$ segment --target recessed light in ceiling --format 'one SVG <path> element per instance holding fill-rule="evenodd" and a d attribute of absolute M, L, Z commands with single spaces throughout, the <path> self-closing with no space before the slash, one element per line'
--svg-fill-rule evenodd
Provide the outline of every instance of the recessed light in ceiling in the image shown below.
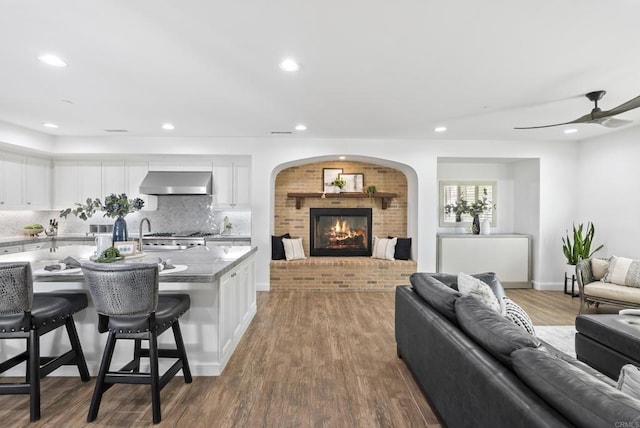
<path fill-rule="evenodd" d="M 55 129 L 60 127 L 56 124 L 54 123 L 50 123 L 49 122 L 41 124 L 45 127 Z"/>
<path fill-rule="evenodd" d="M 299 131 L 303 131 L 307 130 L 307 127 L 303 124 L 299 124 L 295 126 L 295 130 Z"/>
<path fill-rule="evenodd" d="M 574 128 L 572 128 L 564 130 L 565 135 L 566 134 L 570 134 L 578 132 L 578 130 Z"/>
<path fill-rule="evenodd" d="M 295 72 L 299 70 L 300 68 L 299 64 L 294 60 L 290 58 L 287 58 L 282 61 L 279 66 L 283 71 L 290 72 Z"/>
<path fill-rule="evenodd" d="M 175 128 L 176 127 L 172 124 L 170 123 L 165 123 L 162 125 L 162 129 L 167 130 L 174 130 Z"/>
<path fill-rule="evenodd" d="M 443 132 L 447 131 L 447 127 L 445 126 L 438 126 L 434 128 L 434 131 L 437 132 Z"/>
<path fill-rule="evenodd" d="M 56 67 L 67 67 L 67 63 L 62 60 L 62 59 L 55 55 L 50 54 L 46 54 L 38 57 L 39 60 L 44 63 L 51 66 Z"/>

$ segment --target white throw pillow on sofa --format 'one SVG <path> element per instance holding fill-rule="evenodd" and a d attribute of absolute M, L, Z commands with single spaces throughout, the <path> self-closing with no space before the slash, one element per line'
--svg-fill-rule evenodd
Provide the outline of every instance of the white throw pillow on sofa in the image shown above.
<path fill-rule="evenodd" d="M 518 305 L 509 298 L 505 296 L 500 303 L 501 303 L 501 314 L 514 323 L 522 328 L 530 334 L 535 336 L 535 331 L 534 326 L 532 321 L 528 315 L 525 310 Z"/>
<path fill-rule="evenodd" d="M 294 238 L 290 239 L 284 238 L 282 240 L 284 246 L 286 261 L 302 259 L 306 259 L 302 242 L 302 238 Z"/>
<path fill-rule="evenodd" d="M 462 295 L 471 294 L 483 303 L 487 307 L 496 311 L 497 313 L 501 311 L 500 303 L 489 285 L 478 279 L 470 275 L 460 272 L 457 279 L 458 290 Z"/>
<path fill-rule="evenodd" d="M 591 268 L 594 280 L 599 281 L 603 279 L 607 273 L 610 264 L 609 260 L 596 258 L 591 258 Z"/>
<path fill-rule="evenodd" d="M 640 260 L 636 260 L 627 258 L 612 256 L 610 262 L 608 271 L 603 280 L 605 282 L 633 287 L 640 287 Z"/>
<path fill-rule="evenodd" d="M 372 254 L 372 258 L 382 259 L 389 260 L 394 260 L 395 249 L 397 241 L 397 238 L 387 239 L 389 238 L 379 238 L 374 236 L 374 241 Z"/>

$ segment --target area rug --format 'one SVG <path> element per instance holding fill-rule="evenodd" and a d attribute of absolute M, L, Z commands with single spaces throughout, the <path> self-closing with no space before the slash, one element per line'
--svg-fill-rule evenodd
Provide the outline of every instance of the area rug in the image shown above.
<path fill-rule="evenodd" d="M 575 332 L 576 334 L 575 326 L 571 325 L 567 326 L 535 326 L 536 336 L 564 353 L 575 357 Z"/>

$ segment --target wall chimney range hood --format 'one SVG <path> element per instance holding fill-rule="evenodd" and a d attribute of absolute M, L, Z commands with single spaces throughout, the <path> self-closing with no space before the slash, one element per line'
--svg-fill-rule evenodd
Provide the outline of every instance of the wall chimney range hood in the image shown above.
<path fill-rule="evenodd" d="M 140 193 L 151 195 L 212 195 L 212 172 L 178 171 L 149 171 L 140 186 Z"/>

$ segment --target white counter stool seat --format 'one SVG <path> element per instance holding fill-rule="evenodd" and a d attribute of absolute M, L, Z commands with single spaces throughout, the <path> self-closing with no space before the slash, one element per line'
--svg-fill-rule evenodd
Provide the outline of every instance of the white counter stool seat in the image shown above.
<path fill-rule="evenodd" d="M 4 383 L 0 385 L 0 395 L 15 394 L 30 394 L 30 422 L 40 420 L 40 379 L 63 365 L 76 365 L 82 381 L 89 381 L 90 377 L 74 323 L 73 315 L 89 306 L 86 294 L 77 292 L 33 293 L 33 285 L 31 267 L 29 262 L 0 263 L 0 339 L 27 339 L 26 351 L 5 361 L 0 364 L 0 374 L 26 361 L 26 383 Z M 63 326 L 66 328 L 72 349 L 62 355 L 53 357 L 41 357 L 40 352 L 40 337 L 49 332 Z"/>
<path fill-rule="evenodd" d="M 98 330 L 102 333 L 108 331 L 108 336 L 87 420 L 90 422 L 96 419 L 103 394 L 115 383 L 150 384 L 154 425 L 161 421 L 160 391 L 181 369 L 186 383 L 191 383 L 192 379 L 178 320 L 190 307 L 190 297 L 185 294 L 158 294 L 158 280 L 159 270 L 157 264 L 138 263 L 116 264 L 84 263 L 82 267 L 87 285 L 99 316 Z M 109 371 L 116 341 L 121 339 L 135 340 L 133 359 L 119 370 Z M 157 337 L 170 327 L 173 331 L 177 349 L 158 349 Z M 177 361 L 160 377 L 158 358 L 173 358 Z M 150 373 L 140 373 L 140 357 L 149 357 Z M 148 341 L 148 347 L 143 349 L 141 345 L 143 340 Z"/>

